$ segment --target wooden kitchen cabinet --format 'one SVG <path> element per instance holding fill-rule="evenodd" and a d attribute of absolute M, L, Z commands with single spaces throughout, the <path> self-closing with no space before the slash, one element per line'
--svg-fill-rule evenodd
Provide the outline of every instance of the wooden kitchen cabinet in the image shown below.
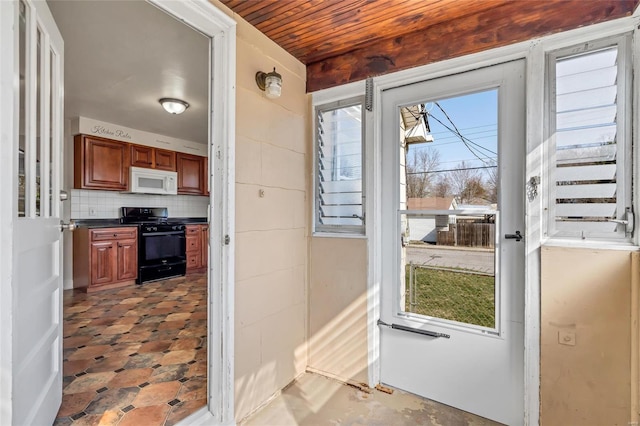
<path fill-rule="evenodd" d="M 171 171 L 176 171 L 176 153 L 173 151 L 165 150 L 146 146 L 131 144 L 131 154 L 131 166 L 137 167 L 148 168 Z"/>
<path fill-rule="evenodd" d="M 130 160 L 130 151 L 128 143 L 85 135 L 76 135 L 74 139 L 74 189 L 96 189 L 126 191 L 128 187 L 128 176 Z"/>
<path fill-rule="evenodd" d="M 120 227 L 118 228 L 99 228 L 95 229 L 79 228 L 74 233 L 74 254 L 73 258 L 74 288 L 86 288 L 87 293 L 104 289 L 120 287 L 134 284 L 138 273 L 137 227 Z"/>
<path fill-rule="evenodd" d="M 202 237 L 201 242 L 201 254 L 202 252 L 201 260 L 202 268 L 206 268 L 208 264 L 209 230 L 209 224 L 205 225 L 201 225 L 201 233 Z"/>
<path fill-rule="evenodd" d="M 178 180 L 178 194 L 190 194 L 201 195 L 205 194 L 205 165 L 205 157 L 177 152 L 176 157 Z"/>
<path fill-rule="evenodd" d="M 159 149 L 155 148 L 155 168 L 157 169 L 171 171 L 177 171 L 176 158 L 176 152 L 167 150 Z"/>
<path fill-rule="evenodd" d="M 208 224 L 201 225 L 186 225 L 186 248 L 187 274 L 193 272 L 200 272 L 206 270 L 208 258 Z"/>
<path fill-rule="evenodd" d="M 131 144 L 133 145 L 130 145 L 131 149 L 131 166 L 138 167 L 149 168 L 153 168 L 155 161 L 155 155 L 154 148 L 145 146 Z"/>

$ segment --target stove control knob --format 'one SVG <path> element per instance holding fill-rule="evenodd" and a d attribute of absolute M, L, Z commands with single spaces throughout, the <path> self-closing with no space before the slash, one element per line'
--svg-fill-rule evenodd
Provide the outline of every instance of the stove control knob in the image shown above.
<path fill-rule="evenodd" d="M 154 232 L 158 230 L 158 228 L 156 227 L 152 227 L 152 229 Z"/>

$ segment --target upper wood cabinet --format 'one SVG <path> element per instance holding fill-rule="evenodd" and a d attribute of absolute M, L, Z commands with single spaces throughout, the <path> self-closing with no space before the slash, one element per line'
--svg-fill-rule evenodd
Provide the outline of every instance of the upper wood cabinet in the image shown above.
<path fill-rule="evenodd" d="M 159 149 L 155 148 L 155 168 L 157 169 L 171 171 L 176 171 L 176 152 L 167 150 Z"/>
<path fill-rule="evenodd" d="M 135 167 L 150 168 L 177 172 L 178 182 L 178 194 L 207 195 L 209 190 L 207 184 L 208 170 L 208 161 L 207 157 L 183 153 L 108 139 L 86 135 L 76 135 L 74 139 L 74 189 L 98 189 L 120 191 L 128 191 L 129 170 L 131 166 Z"/>
<path fill-rule="evenodd" d="M 138 167 L 160 169 L 158 170 L 176 171 L 176 153 L 172 151 L 155 148 L 146 146 L 131 144 L 131 166 Z"/>
<path fill-rule="evenodd" d="M 154 159 L 155 155 L 154 148 L 145 146 L 135 145 L 131 145 L 131 166 L 138 167 L 149 168 L 153 168 L 155 162 Z"/>
<path fill-rule="evenodd" d="M 176 158 L 178 178 L 178 194 L 192 194 L 203 195 L 205 192 L 205 157 L 182 153 L 176 153 Z"/>
<path fill-rule="evenodd" d="M 74 188 L 79 189 L 99 189 L 123 191 L 127 190 L 130 159 L 130 144 L 102 138 L 84 135 L 76 135 L 74 139 Z"/>

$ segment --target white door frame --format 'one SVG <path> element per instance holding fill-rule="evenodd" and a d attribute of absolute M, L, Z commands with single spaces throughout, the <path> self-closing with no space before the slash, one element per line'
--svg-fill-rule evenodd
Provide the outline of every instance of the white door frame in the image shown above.
<path fill-rule="evenodd" d="M 210 170 L 208 176 L 210 199 L 208 214 L 210 219 L 208 285 L 208 405 L 182 422 L 191 424 L 209 424 L 230 425 L 235 424 L 234 413 L 234 255 L 234 244 L 235 212 L 235 115 L 236 37 L 236 22 L 206 0 L 191 0 L 185 3 L 172 0 L 148 0 L 148 1 L 210 37 L 212 41 L 210 46 L 209 141 L 208 145 Z"/>
<path fill-rule="evenodd" d="M 16 192 L 12 185 L 0 185 L 0 324 L 5 324 L 0 330 L 0 424 L 11 424 L 12 414 L 11 398 L 12 394 L 12 377 L 4 372 L 11 372 L 13 367 L 12 354 L 12 327 L 7 327 L 6 324 L 12 324 L 13 276 L 13 230 L 16 219 Z M 14 135 L 16 131 L 14 119 L 14 112 L 18 107 L 16 91 L 19 90 L 19 83 L 15 78 L 15 63 L 17 59 L 17 50 L 14 45 L 14 18 L 16 11 L 17 3 L 0 1 L 0 49 L 3 53 L 3 59 L 0 63 L 0 165 L 0 182 L 14 182 L 16 174 L 14 167 L 17 144 L 14 143 Z"/>
<path fill-rule="evenodd" d="M 234 236 L 235 176 L 235 74 L 236 22 L 206 0 L 192 0 L 185 2 L 166 0 L 148 0 L 153 4 L 211 37 L 211 50 L 209 138 L 211 199 L 208 215 L 212 219 L 210 237 L 210 258 L 217 262 L 209 262 L 208 336 L 209 340 L 208 406 L 186 419 L 190 424 L 201 423 L 225 425 L 235 424 L 234 415 L 234 240 L 225 241 L 226 236 Z M 18 50 L 14 46 L 14 16 L 18 1 L 0 1 L 0 49 L 3 53 L 3 59 L 0 63 L 0 165 L 0 182 L 13 182 L 15 150 L 14 137 L 16 123 L 13 118 L 18 105 L 16 93 L 20 84 L 13 72 Z M 0 290 L 0 324 L 12 324 L 13 275 L 13 255 L 16 195 L 13 185 L 0 185 Z M 12 424 L 12 344 L 13 328 L 0 326 L 0 424 Z"/>

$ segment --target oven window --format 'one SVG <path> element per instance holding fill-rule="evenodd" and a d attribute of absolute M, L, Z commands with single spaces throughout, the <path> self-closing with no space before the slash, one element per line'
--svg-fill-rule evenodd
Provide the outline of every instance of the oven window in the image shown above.
<path fill-rule="evenodd" d="M 185 239 L 183 235 L 173 235 L 148 235 L 144 236 L 145 247 L 144 258 L 147 261 L 179 257 L 185 257 Z"/>

